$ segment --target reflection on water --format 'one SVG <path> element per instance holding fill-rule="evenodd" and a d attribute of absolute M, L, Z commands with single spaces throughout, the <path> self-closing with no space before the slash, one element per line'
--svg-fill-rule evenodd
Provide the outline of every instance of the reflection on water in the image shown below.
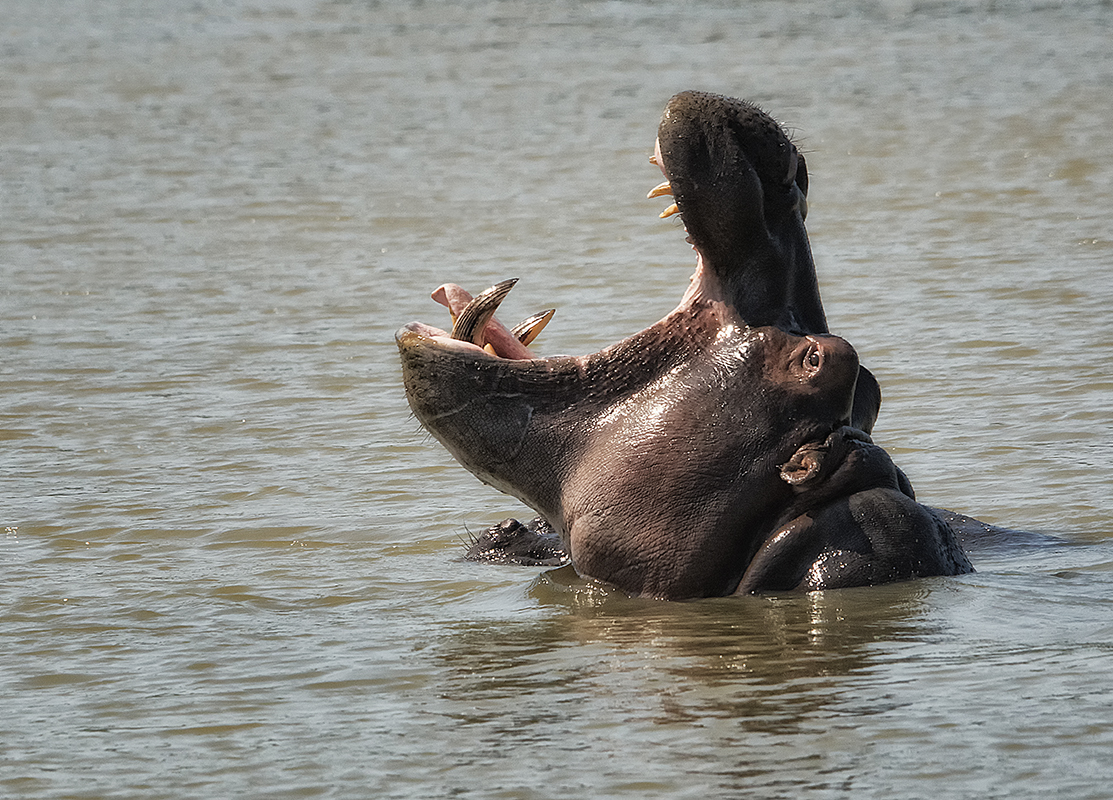
<path fill-rule="evenodd" d="M 736 598 L 667 604 L 627 598 L 577 579 L 569 591 L 555 591 L 553 572 L 542 576 L 532 593 L 541 603 L 564 602 L 573 612 L 554 621 L 568 627 L 560 639 L 585 643 L 604 642 L 620 654 L 652 653 L 685 660 L 684 676 L 708 685 L 747 683 L 788 686 L 813 678 L 850 674 L 868 665 L 871 655 L 866 646 L 878 639 L 899 639 L 914 632 L 922 634 L 931 628 L 919 606 L 933 582 L 925 581 L 872 591 L 852 591 L 779 596 Z"/>
<path fill-rule="evenodd" d="M 0 794 L 22 797 L 443 797 L 469 791 L 492 797 L 1106 796 L 1113 692 L 1109 463 L 1113 445 L 1106 353 L 1112 345 L 1113 19 L 1107 4 L 750 3 L 376 3 L 341 0 L 221 0 L 169 6 L 81 1 L 62 4 L 2 2 L 0 152 L 0 559 L 3 565 Z M 877 433 L 927 502 L 1067 538 L 1070 546 L 981 552 L 974 575 L 867 590 L 674 604 L 629 600 L 563 574 L 463 563 L 466 534 L 525 509 L 474 481 L 418 428 L 402 398 L 392 331 L 411 318 L 442 322 L 427 292 L 448 279 L 474 289 L 520 275 L 507 317 L 558 307 L 539 345 L 543 353 L 593 351 L 654 321 L 680 298 L 693 261 L 680 229 L 644 196 L 659 179 L 647 159 L 664 100 L 686 87 L 748 96 L 795 129 L 811 168 L 810 227 L 829 319 L 881 379 L 886 398 Z"/>
<path fill-rule="evenodd" d="M 741 785 L 760 794 L 840 791 L 871 794 L 885 790 L 916 797 L 926 782 L 980 786 L 987 769 L 1014 748 L 1037 773 L 1063 761 L 1055 749 L 1073 750 L 1081 770 L 1066 782 L 1082 788 L 1105 772 L 1099 746 L 1088 744 L 1087 729 L 1108 745 L 1110 732 L 1098 721 L 1110 689 L 1108 632 L 1072 622 L 1056 632 L 1047 611 L 1024 606 L 1034 596 L 1048 597 L 1049 585 L 1034 586 L 1030 576 L 1010 587 L 972 575 L 984 606 L 961 599 L 964 589 L 946 580 L 823 594 L 664 604 L 621 598 L 551 574 L 534 587 L 534 597 L 563 611 L 541 620 L 467 621 L 451 626 L 435 650 L 444 680 L 437 697 L 418 700 L 423 711 L 453 720 L 469 743 L 468 758 L 455 761 L 464 786 L 511 761 L 543 767 L 546 781 L 565 791 L 578 786 L 601 796 L 634 789 L 631 773 L 614 762 L 652 752 L 652 761 L 639 760 L 638 780 L 648 791 L 679 791 L 684 796 L 713 788 L 728 796 Z M 1036 687 L 1051 686 L 1071 697 L 1071 721 L 1060 721 Z M 1075 667 L 1099 669 L 1079 684 L 1062 672 L 1075 657 Z M 1090 591 L 1089 601 L 1108 609 L 1107 587 Z M 1048 786 L 1060 785 L 1063 775 L 1047 775 Z M 1105 644 L 1083 645 L 1095 633 Z M 568 769 L 551 770 L 559 759 Z M 1088 615 L 1074 607 L 1075 620 Z M 997 616 L 981 613 L 996 605 Z"/>

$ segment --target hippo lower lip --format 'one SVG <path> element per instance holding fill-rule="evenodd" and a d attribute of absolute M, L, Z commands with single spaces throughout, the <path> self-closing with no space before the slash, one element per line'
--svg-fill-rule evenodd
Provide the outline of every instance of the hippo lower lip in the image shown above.
<path fill-rule="evenodd" d="M 877 385 L 847 341 L 828 334 L 802 217 L 807 180 L 802 158 L 775 122 L 747 103 L 692 91 L 670 99 L 658 133 L 654 159 L 667 179 L 650 196 L 672 195 L 682 219 L 697 255 L 696 271 L 676 310 L 641 332 L 591 355 L 538 358 L 527 346 L 539 323 L 507 329 L 493 314 L 514 281 L 501 283 L 475 297 L 452 283 L 432 293 L 454 318 L 452 333 L 419 322 L 406 325 L 397 334 L 407 397 L 416 417 L 462 464 L 485 482 L 521 499 L 550 523 L 578 571 L 640 596 L 683 598 L 785 588 L 820 588 L 966 571 L 970 565 L 953 549 L 947 526 L 913 501 L 907 480 L 867 435 L 881 401 Z M 924 541 L 923 547 L 898 544 L 889 560 L 843 556 L 843 547 L 892 548 L 889 539 Z M 498 532 L 500 540 L 525 527 L 503 524 Z M 886 514 L 906 521 L 893 527 Z"/>

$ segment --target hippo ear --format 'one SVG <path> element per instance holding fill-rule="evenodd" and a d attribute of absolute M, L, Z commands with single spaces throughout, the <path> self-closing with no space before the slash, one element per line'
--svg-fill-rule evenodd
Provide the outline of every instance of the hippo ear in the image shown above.
<path fill-rule="evenodd" d="M 781 478 L 795 488 L 805 488 L 814 483 L 820 478 L 823 468 L 824 459 L 828 453 L 828 448 L 820 443 L 810 443 L 803 446 L 792 456 L 788 462 L 780 466 Z"/>

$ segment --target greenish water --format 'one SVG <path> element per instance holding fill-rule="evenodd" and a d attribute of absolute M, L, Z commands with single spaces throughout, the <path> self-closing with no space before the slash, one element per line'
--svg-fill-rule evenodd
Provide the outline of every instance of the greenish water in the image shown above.
<path fill-rule="evenodd" d="M 0 3 L 0 615 L 0 795 L 23 798 L 404 797 L 1110 798 L 1113 778 L 1113 510 L 1107 469 L 1113 454 L 1113 318 L 1113 9 L 1106 3 L 876 3 L 402 2 Z M 462 563 L 466 533 L 526 510 L 466 474 L 410 417 L 400 385 L 392 331 L 409 320 L 445 321 L 427 293 L 447 280 L 475 290 L 520 275 L 506 317 L 559 308 L 538 350 L 587 353 L 644 327 L 677 303 L 693 265 L 680 226 L 644 195 L 660 179 L 647 160 L 663 102 L 688 87 L 755 99 L 797 133 L 811 170 L 809 226 L 830 322 L 880 378 L 886 398 L 876 436 L 910 475 L 923 501 L 1069 540 L 1064 547 L 973 552 L 977 574 L 861 590 L 676 604 L 626 600 L 558 573 Z"/>

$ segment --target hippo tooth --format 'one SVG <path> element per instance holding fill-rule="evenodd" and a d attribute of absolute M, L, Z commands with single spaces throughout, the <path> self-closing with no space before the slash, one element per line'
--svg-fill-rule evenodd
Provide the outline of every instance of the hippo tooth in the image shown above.
<path fill-rule="evenodd" d="M 652 189 L 646 197 L 651 199 L 657 197 L 665 195 L 673 195 L 671 185 L 667 180 Z"/>
<path fill-rule="evenodd" d="M 659 216 L 662 219 L 666 218 L 675 214 L 679 212 L 678 206 L 674 203 L 664 210 Z"/>
<path fill-rule="evenodd" d="M 485 290 L 474 298 L 456 317 L 450 338 L 469 342 L 481 346 L 483 345 L 483 331 L 499 306 L 519 279 L 513 278 L 501 282 Z"/>
<path fill-rule="evenodd" d="M 655 154 L 649 157 L 650 164 L 651 163 L 655 165 L 659 165 L 659 163 L 657 159 Z"/>
<path fill-rule="evenodd" d="M 510 332 L 524 345 L 528 346 L 544 328 L 555 314 L 555 309 L 548 309 L 548 310 L 534 314 L 513 328 Z"/>

